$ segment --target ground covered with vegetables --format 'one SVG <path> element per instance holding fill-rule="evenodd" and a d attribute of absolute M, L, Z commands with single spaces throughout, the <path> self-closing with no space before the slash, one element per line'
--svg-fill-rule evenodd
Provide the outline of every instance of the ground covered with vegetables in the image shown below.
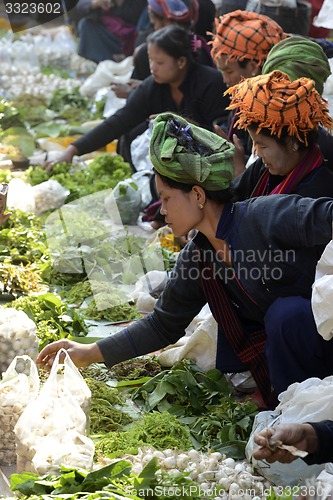
<path fill-rule="evenodd" d="M 257 409 L 253 402 L 237 402 L 225 377 L 217 370 L 204 371 L 191 360 L 183 360 L 166 369 L 160 365 L 156 354 L 121 363 L 109 370 L 98 364 L 79 370 L 66 363 L 55 373 L 37 372 L 33 362 L 39 350 L 54 340 L 68 338 L 85 343 L 95 340 L 92 324 L 115 325 L 138 319 L 143 315 L 134 302 L 121 300 L 125 285 L 132 286 L 136 283 L 143 250 L 147 261 L 153 262 L 158 248 L 165 270 L 171 270 L 176 260 L 178 247 L 162 240 L 152 241 L 127 229 L 115 235 L 104 221 L 96 220 L 88 205 L 79 221 L 74 210 L 80 201 L 114 188 L 132 174 L 130 166 L 114 150 L 114 145 L 74 165 L 57 164 L 50 175 L 41 166 L 49 154 L 50 142 L 63 148 L 90 127 L 87 120 L 102 119 L 105 100 L 92 101 L 80 93 L 80 84 L 96 67 L 77 57 L 63 33 L 55 46 L 50 35 L 15 35 L 3 31 L 0 39 L 2 50 L 11 46 L 15 64 L 0 67 L 0 182 L 12 183 L 14 198 L 12 213 L 0 230 L 0 384 L 0 468 L 17 464 L 17 471 L 11 474 L 9 490 L 0 476 L 0 489 L 3 498 L 130 499 L 156 498 L 227 499 L 294 498 L 294 491 L 275 487 L 257 473 L 245 457 L 245 446 L 250 435 Z M 13 47 L 21 42 L 38 56 L 38 60 L 23 65 Z M 53 180 L 64 199 L 54 202 L 55 192 L 39 189 L 42 184 Z M 99 197 L 92 197 L 92 204 L 99 205 Z M 70 229 L 70 235 L 64 228 L 64 220 Z"/>

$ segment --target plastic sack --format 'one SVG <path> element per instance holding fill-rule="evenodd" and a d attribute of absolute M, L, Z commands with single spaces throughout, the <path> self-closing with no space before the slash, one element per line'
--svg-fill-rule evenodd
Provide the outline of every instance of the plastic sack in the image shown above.
<path fill-rule="evenodd" d="M 149 154 L 149 146 L 150 140 L 152 133 L 153 124 L 153 120 L 150 120 L 148 128 L 141 134 L 136 137 L 131 143 L 130 147 L 131 155 L 131 159 L 133 164 L 136 171 L 147 170 L 151 170 L 152 172 L 153 166 Z"/>
<path fill-rule="evenodd" d="M 311 422 L 319 422 L 319 421 L 332 418 L 333 410 L 333 376 L 322 379 L 316 378 L 311 378 L 299 383 L 295 383 L 289 386 L 288 389 L 279 395 L 279 399 L 280 403 L 274 411 L 261 412 L 256 416 L 250 437 L 245 450 L 247 459 L 252 461 L 255 468 L 266 478 L 278 486 L 295 485 L 300 482 L 318 475 L 324 468 L 326 464 L 312 465 L 308 465 L 300 458 L 288 464 L 284 464 L 277 462 L 270 464 L 264 460 L 258 461 L 252 458 L 252 453 L 256 446 L 253 440 L 254 434 L 261 431 L 267 427 L 272 427 L 279 424 Z"/>
<path fill-rule="evenodd" d="M 32 187 L 35 204 L 35 211 L 36 215 L 40 215 L 43 212 L 50 210 L 59 208 L 63 205 L 65 200 L 70 193 L 70 191 L 62 186 L 58 181 L 50 179 L 50 180 L 41 183 L 36 185 Z"/>
<path fill-rule="evenodd" d="M 333 241 L 331 241 L 326 247 L 317 264 L 315 277 L 315 281 L 312 287 L 311 305 L 315 321 L 319 334 L 326 340 L 332 339 L 333 335 L 333 312 L 332 308 L 333 298 Z"/>
<path fill-rule="evenodd" d="M 135 301 L 137 309 L 142 312 L 148 313 L 153 311 L 155 304 L 157 300 L 156 296 L 158 296 L 162 291 L 167 281 L 167 273 L 168 272 L 164 271 L 153 270 L 148 272 L 139 278 L 136 283 L 134 289 L 131 293 L 130 296 L 133 301 Z"/>
<path fill-rule="evenodd" d="M 149 205 L 152 200 L 152 195 L 150 186 L 151 182 L 151 179 L 154 174 L 151 170 L 140 170 L 132 175 L 131 178 L 138 187 L 140 191 L 141 197 L 141 209 L 143 209 Z"/>
<path fill-rule="evenodd" d="M 118 183 L 110 194 L 105 199 L 104 204 L 107 212 L 111 219 L 114 219 L 115 202 L 121 219 L 122 224 L 135 225 L 140 214 L 141 200 L 141 194 L 136 184 L 131 179 L 127 179 Z"/>
<path fill-rule="evenodd" d="M 321 27 L 329 29 L 333 29 L 333 4 L 331 0 L 324 0 L 324 1 L 318 14 L 314 19 L 313 21 L 313 25 L 317 27 Z"/>
<path fill-rule="evenodd" d="M 201 322 L 200 322 L 194 332 L 189 336 L 184 336 L 175 344 L 171 345 L 166 348 L 159 354 L 158 359 L 162 366 L 171 366 L 175 363 L 183 359 L 192 359 L 202 370 L 206 371 L 215 367 L 216 359 L 217 333 L 217 324 L 211 313 Z"/>
<path fill-rule="evenodd" d="M 10 180 L 8 187 L 7 203 L 8 209 L 18 209 L 26 213 L 35 213 L 35 200 L 32 187 L 30 184 L 26 184 L 23 180 L 16 178 Z"/>
<path fill-rule="evenodd" d="M 75 468 L 88 470 L 92 469 L 95 446 L 91 439 L 75 430 L 69 430 L 64 434 L 62 430 L 57 430 L 46 436 L 43 441 L 43 445 L 38 448 L 32 460 L 32 466 L 38 475 L 50 474 L 59 472 L 60 466 L 71 467 L 75 464 Z"/>
<path fill-rule="evenodd" d="M 16 463 L 16 456 L 14 428 L 23 411 L 30 401 L 37 397 L 39 386 L 39 380 L 37 368 L 32 359 L 28 356 L 16 356 L 3 375 L 3 377 L 0 383 L 0 465 L 9 466 Z M 17 366 L 19 361 L 24 363 L 29 367 L 28 374 L 21 373 Z"/>
<path fill-rule="evenodd" d="M 114 61 L 110 60 L 101 61 L 97 66 L 95 72 L 86 79 L 79 89 L 81 94 L 87 97 L 91 97 L 95 95 L 98 90 L 104 87 L 108 87 L 112 83 L 126 83 L 131 77 L 133 69 L 133 57 L 131 56 L 118 63 Z"/>
<path fill-rule="evenodd" d="M 54 472 L 55 468 L 59 469 L 59 465 L 55 466 L 52 457 L 53 452 L 55 453 L 59 464 L 59 452 L 59 445 L 64 457 L 68 455 L 68 433 L 74 431 L 84 436 L 87 432 L 90 399 L 91 393 L 83 378 L 71 360 L 67 352 L 62 349 L 56 355 L 49 377 L 43 386 L 36 400 L 29 403 L 19 419 L 14 430 L 16 436 L 17 472 L 27 471 L 39 473 L 42 467 L 45 474 L 45 463 L 42 459 L 38 464 L 39 470 L 35 468 L 36 461 L 34 461 L 35 455 L 45 457 L 46 453 L 49 458 L 49 470 Z M 49 449 L 48 437 L 56 434 L 58 438 L 58 449 Z M 76 467 L 80 465 L 74 462 L 76 454 L 72 452 L 72 461 L 69 465 Z M 82 440 L 73 439 L 72 446 L 81 446 Z M 60 357 L 65 354 L 64 363 L 60 363 Z"/>
<path fill-rule="evenodd" d="M 18 310 L 11 308 L 0 307 L 0 372 L 5 372 L 8 368 L 13 359 L 17 356 L 27 355 L 34 361 L 36 360 L 38 353 L 38 340 L 36 334 L 36 324 L 28 316 L 24 311 Z M 18 369 L 21 370 L 21 369 L 18 365 Z"/>
<path fill-rule="evenodd" d="M 113 115 L 117 111 L 122 108 L 123 108 L 126 103 L 126 99 L 117 97 L 114 91 L 108 88 L 106 101 L 104 106 L 103 115 L 106 118 Z"/>

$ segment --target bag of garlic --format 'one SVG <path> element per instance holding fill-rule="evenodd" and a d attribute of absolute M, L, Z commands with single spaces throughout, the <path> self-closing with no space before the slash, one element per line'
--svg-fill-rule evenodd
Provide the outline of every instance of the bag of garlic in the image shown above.
<path fill-rule="evenodd" d="M 9 466 L 16 463 L 15 437 L 14 428 L 21 414 L 30 401 L 36 398 L 39 390 L 39 380 L 37 368 L 33 360 L 28 356 L 17 356 L 2 375 L 2 379 L 0 383 L 0 465 Z M 28 374 L 21 372 L 20 367 L 24 366 L 25 370 Z"/>
<path fill-rule="evenodd" d="M 14 429 L 16 437 L 17 472 L 30 472 L 39 473 L 36 467 L 44 472 L 47 466 L 45 459 L 46 455 L 50 471 L 59 471 L 60 464 L 67 460 L 71 460 L 70 466 L 79 467 L 84 463 L 90 463 L 87 457 L 91 457 L 91 467 L 93 454 L 91 451 L 93 446 L 90 440 L 84 439 L 87 431 L 90 398 L 91 393 L 83 378 L 65 350 L 61 349 L 57 354 L 49 376 L 36 399 L 25 408 Z M 57 436 L 58 447 L 50 447 L 50 436 Z M 65 355 L 64 362 L 60 363 L 60 357 Z M 80 435 L 74 435 L 73 430 Z M 72 450 L 69 454 L 68 448 Z"/>
<path fill-rule="evenodd" d="M 36 360 L 38 353 L 38 340 L 36 334 L 36 324 L 28 316 L 25 312 L 11 308 L 0 307 L 0 372 L 5 372 L 11 362 L 16 356 L 27 355 L 34 361 Z"/>

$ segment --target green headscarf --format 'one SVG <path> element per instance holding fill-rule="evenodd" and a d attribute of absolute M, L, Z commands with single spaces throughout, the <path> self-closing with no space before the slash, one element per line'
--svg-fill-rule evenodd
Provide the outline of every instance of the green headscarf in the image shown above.
<path fill-rule="evenodd" d="M 295 80 L 301 77 L 306 77 L 312 79 L 315 83 L 315 88 L 322 95 L 324 84 L 331 72 L 329 63 L 326 55 L 321 46 L 317 43 L 300 36 L 293 35 L 277 43 L 269 52 L 265 63 L 262 70 L 263 75 L 269 73 L 275 70 L 279 70 L 287 74 L 291 80 Z"/>
<path fill-rule="evenodd" d="M 160 174 L 178 182 L 185 184 L 201 186 L 205 189 L 213 191 L 228 189 L 234 176 L 234 168 L 233 161 L 234 147 L 230 142 L 207 130 L 189 123 L 179 116 L 169 113 L 164 113 L 159 115 L 154 119 L 153 128 L 149 151 L 152 163 L 156 171 Z"/>

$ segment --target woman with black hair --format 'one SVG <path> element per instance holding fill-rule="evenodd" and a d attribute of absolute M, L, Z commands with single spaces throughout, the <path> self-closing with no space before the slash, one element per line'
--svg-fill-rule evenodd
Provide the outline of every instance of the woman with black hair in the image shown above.
<path fill-rule="evenodd" d="M 176 25 L 170 25 L 149 35 L 148 42 L 148 48 L 151 76 L 145 79 L 130 95 L 125 106 L 109 117 L 101 124 L 69 145 L 57 162 L 64 161 L 71 163 L 74 155 L 82 155 L 99 149 L 123 135 L 131 132 L 130 141 L 146 129 L 151 117 L 166 111 L 170 111 L 185 117 L 192 122 L 208 129 L 213 129 L 213 123 L 216 118 L 227 113 L 226 108 L 229 102 L 229 98 L 223 96 L 225 88 L 221 74 L 216 69 L 196 63 L 193 57 L 191 43 L 186 30 Z M 48 170 L 52 169 L 52 164 L 47 164 Z"/>

